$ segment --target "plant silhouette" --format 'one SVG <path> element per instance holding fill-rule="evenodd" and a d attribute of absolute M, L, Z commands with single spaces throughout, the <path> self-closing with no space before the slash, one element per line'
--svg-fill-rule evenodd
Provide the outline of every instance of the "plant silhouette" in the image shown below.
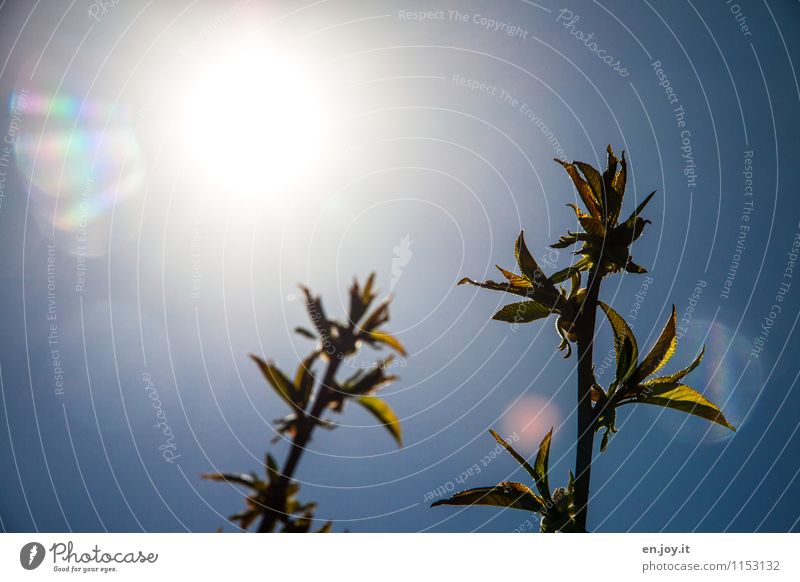
<path fill-rule="evenodd" d="M 619 160 L 609 144 L 607 150 L 607 167 L 603 173 L 583 162 L 568 163 L 558 160 L 572 180 L 586 211 L 571 203 L 581 230 L 565 234 L 551 247 L 560 249 L 581 245 L 574 253 L 579 257 L 571 266 L 548 277 L 544 274 L 527 248 L 522 231 L 516 241 L 515 252 L 519 275 L 498 267 L 506 282 L 478 282 L 464 277 L 460 282 L 515 295 L 524 300 L 503 307 L 492 319 L 516 324 L 531 322 L 557 314 L 556 330 L 562 340 L 559 346 L 570 357 L 573 342 L 577 347 L 577 429 L 575 473 L 570 472 L 567 487 L 558 488 L 551 494 L 548 476 L 548 467 L 552 430 L 544 437 L 532 466 L 495 432 L 490 432 L 532 478 L 537 492 L 522 483 L 510 482 L 460 492 L 432 505 L 488 505 L 520 509 L 541 514 L 541 532 L 586 532 L 594 434 L 603 429 L 600 452 L 605 451 L 611 435 L 617 431 L 615 423 L 617 409 L 623 405 L 640 403 L 666 407 L 698 416 L 734 430 L 717 406 L 683 382 L 684 378 L 701 363 L 704 349 L 686 368 L 667 376 L 653 377 L 673 356 L 677 343 L 675 306 L 654 347 L 640 360 L 637 341 L 628 324 L 613 308 L 598 299 L 603 278 L 618 272 L 645 273 L 645 269 L 633 262 L 629 248 L 641 235 L 648 221 L 639 216 L 656 192 L 649 194 L 623 223 L 619 221 L 627 179 L 627 164 L 624 153 Z M 616 358 L 616 378 L 605 389 L 595 378 L 593 363 L 593 344 L 598 306 L 603 311 L 612 328 Z M 587 287 L 581 286 L 583 272 L 587 272 Z M 559 285 L 567 281 L 571 282 L 569 292 Z"/>
<path fill-rule="evenodd" d="M 340 367 L 346 359 L 353 358 L 364 343 L 376 348 L 386 347 L 404 356 L 406 352 L 402 344 L 391 334 L 380 328 L 389 320 L 389 298 L 382 301 L 370 313 L 370 308 L 377 296 L 374 286 L 375 273 L 369 275 L 363 287 L 355 280 L 349 290 L 350 303 L 347 321 L 341 322 L 326 316 L 320 296 L 314 296 L 309 289 L 302 287 L 313 329 L 296 328 L 296 332 L 304 337 L 317 341 L 317 347 L 299 364 L 293 381 L 272 362 L 251 354 L 267 382 L 292 410 L 289 415 L 276 421 L 278 435 L 292 439 L 285 464 L 281 468 L 271 454 L 267 453 L 265 461 L 265 479 L 255 474 L 216 473 L 203 475 L 205 479 L 227 482 L 249 490 L 245 510 L 230 517 L 231 521 L 238 521 L 242 529 L 247 529 L 259 519 L 258 532 L 271 532 L 280 527 L 282 532 L 310 532 L 316 503 L 301 503 L 297 498 L 299 485 L 293 478 L 306 447 L 317 427 L 332 429 L 337 426 L 322 416 L 329 411 L 341 413 L 346 402 L 351 400 L 361 405 L 386 427 L 398 445 L 402 446 L 401 426 L 395 414 L 386 402 L 374 395 L 382 387 L 395 380 L 396 376 L 386 373 L 393 360 L 392 355 L 365 367 L 359 367 L 355 373 L 341 381 L 336 378 Z M 317 361 L 323 361 L 325 368 L 321 378 L 314 370 Z M 327 522 L 315 531 L 326 532 L 331 531 L 332 522 Z"/>

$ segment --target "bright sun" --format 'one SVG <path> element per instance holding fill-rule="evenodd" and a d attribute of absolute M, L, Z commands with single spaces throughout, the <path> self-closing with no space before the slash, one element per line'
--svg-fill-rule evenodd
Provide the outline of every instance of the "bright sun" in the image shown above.
<path fill-rule="evenodd" d="M 184 154 L 201 176 L 212 181 L 214 186 L 230 191 L 233 196 L 251 201 L 266 194 L 277 193 L 311 174 L 321 153 L 323 140 L 321 101 L 318 88 L 297 64 L 279 58 L 265 49 L 247 47 L 228 53 L 212 62 L 199 66 L 183 107 L 184 117 L 183 122 Z"/>

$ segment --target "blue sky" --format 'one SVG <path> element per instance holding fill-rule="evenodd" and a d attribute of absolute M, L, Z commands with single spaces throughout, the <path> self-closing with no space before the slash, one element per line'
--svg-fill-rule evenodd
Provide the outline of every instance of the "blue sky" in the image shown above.
<path fill-rule="evenodd" d="M 7 531 L 213 531 L 243 506 L 241 491 L 199 480 L 203 472 L 256 470 L 266 448 L 282 459 L 287 445 L 271 443 L 271 421 L 286 413 L 246 354 L 271 357 L 289 372 L 312 346 L 290 330 L 307 322 L 296 284 L 307 283 L 341 316 L 350 279 L 376 270 L 380 289 L 395 295 L 390 326 L 410 349 L 385 397 L 402 419 L 405 447 L 401 450 L 364 412 L 348 406 L 337 430 L 317 435 L 298 472 L 302 499 L 319 502 L 317 516 L 350 531 L 507 531 L 530 528 L 525 513 L 487 508 L 428 508 L 441 491 L 525 478 L 505 455 L 480 464 L 495 448 L 487 429 L 518 435 L 528 455 L 554 425 L 551 481 L 563 484 L 574 461 L 574 358 L 562 360 L 552 320 L 514 328 L 488 319 L 508 299 L 486 291 L 454 286 L 459 277 L 495 278 L 494 265 L 513 266 L 513 242 L 520 229 L 547 273 L 570 264 L 569 252 L 550 253 L 547 246 L 575 224 L 567 204 L 576 196 L 556 156 L 602 165 L 606 144 L 626 152 L 631 168 L 626 209 L 656 189 L 645 216 L 652 220 L 632 254 L 650 273 L 607 278 L 601 297 L 630 319 L 641 344 L 650 346 L 674 305 L 686 328 L 671 366 L 686 365 L 705 342 L 708 356 L 688 382 L 711 396 L 740 430 L 728 436 L 679 413 L 643 407 L 623 411 L 609 448 L 594 464 L 589 528 L 600 531 L 797 531 L 800 508 L 797 361 L 799 286 L 788 274 L 800 219 L 792 171 L 798 152 L 797 3 L 573 2 L 566 6 L 544 0 L 458 3 L 324 2 L 301 8 L 292 3 L 119 4 L 100 14 L 56 2 L 33 9 L 26 3 L 5 3 L 2 13 L 0 88 L 12 105 L 0 111 L 0 130 L 13 146 L 3 170 L 0 229 L 4 266 L 0 286 L 4 312 L 0 351 L 2 377 L 0 526 Z M 317 86 L 328 140 L 321 156 L 302 168 L 303 179 L 243 197 L 233 169 L 218 162 L 241 145 L 219 137 L 246 98 L 247 87 L 229 87 L 230 101 L 198 121 L 208 127 L 199 145 L 225 181 L 206 179 L 205 169 L 184 161 L 175 97 L 185 91 L 184 78 L 246 31 L 268 41 L 272 51 L 302 63 Z M 600 327 L 597 368 L 611 345 L 607 326 Z M 174 438 L 167 444 L 157 422 L 168 425 Z M 28 105 L 14 110 L 21 93 Z"/>

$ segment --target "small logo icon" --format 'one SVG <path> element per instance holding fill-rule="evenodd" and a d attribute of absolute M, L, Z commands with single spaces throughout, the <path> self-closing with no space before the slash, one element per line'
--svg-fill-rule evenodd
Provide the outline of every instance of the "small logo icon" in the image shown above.
<path fill-rule="evenodd" d="M 411 248 L 413 242 L 407 233 L 400 241 L 398 245 L 393 248 L 393 255 L 391 267 L 391 273 L 390 292 L 393 292 L 403 272 L 404 267 L 408 265 L 413 255 Z"/>
<path fill-rule="evenodd" d="M 37 542 L 29 542 L 23 546 L 20 552 L 20 562 L 23 568 L 27 570 L 33 570 L 40 566 L 45 557 L 45 549 L 43 545 Z"/>

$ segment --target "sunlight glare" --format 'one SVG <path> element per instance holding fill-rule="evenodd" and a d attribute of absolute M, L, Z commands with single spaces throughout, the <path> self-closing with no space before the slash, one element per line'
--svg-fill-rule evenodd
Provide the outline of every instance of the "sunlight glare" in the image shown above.
<path fill-rule="evenodd" d="M 252 203 L 297 183 L 314 172 L 315 163 L 320 157 L 323 139 L 321 102 L 318 89 L 299 64 L 280 59 L 266 49 L 243 47 L 199 67 L 190 88 L 184 107 L 183 153 L 196 171 L 213 186 L 230 192 L 231 197 Z"/>

